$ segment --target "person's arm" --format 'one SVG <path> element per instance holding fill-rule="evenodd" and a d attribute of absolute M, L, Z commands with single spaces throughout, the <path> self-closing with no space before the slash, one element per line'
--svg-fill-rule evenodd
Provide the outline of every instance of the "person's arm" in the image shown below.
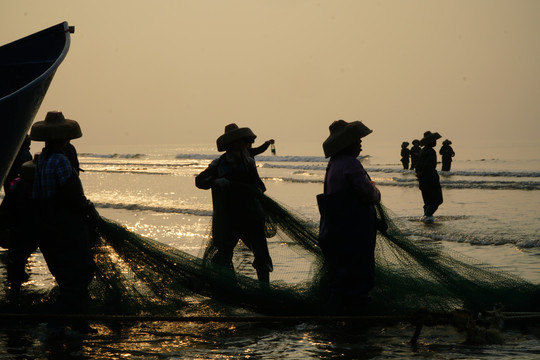
<path fill-rule="evenodd" d="M 346 171 L 345 175 L 348 181 L 351 185 L 354 190 L 360 197 L 362 201 L 367 204 L 380 204 L 381 196 L 380 192 L 363 167 L 359 162 L 355 160 L 358 163 Z"/>
<path fill-rule="evenodd" d="M 203 172 L 196 176 L 195 180 L 195 184 L 197 188 L 207 190 L 211 188 L 214 182 L 217 178 L 217 164 L 215 159 Z"/>
<path fill-rule="evenodd" d="M 267 150 L 270 145 L 274 143 L 274 140 L 272 139 L 267 141 L 266 141 L 261 145 L 255 148 L 253 148 L 249 149 L 250 156 L 254 157 L 255 156 L 260 154 Z"/>

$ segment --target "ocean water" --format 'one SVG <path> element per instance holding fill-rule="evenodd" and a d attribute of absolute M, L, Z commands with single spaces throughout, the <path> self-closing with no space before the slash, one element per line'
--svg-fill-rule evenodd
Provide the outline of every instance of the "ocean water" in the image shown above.
<path fill-rule="evenodd" d="M 141 323 L 116 330 L 97 323 L 98 335 L 66 341 L 50 341 L 42 325 L 0 326 L 0 358 L 153 358 L 157 359 L 322 358 L 396 359 L 417 357 L 432 359 L 540 359 L 540 341 L 533 327 L 528 333 L 510 328 L 503 331 L 504 345 L 467 345 L 463 334 L 449 326 L 425 327 L 416 346 L 408 344 L 415 328 L 408 324 L 387 327 L 375 326 L 365 329 L 339 324 L 326 325 L 304 324 L 216 324 Z M 396 159 L 368 154 L 360 160 L 381 191 L 383 204 L 387 207 L 401 230 L 419 241 L 437 242 L 448 248 L 515 274 L 535 284 L 540 284 L 540 156 L 523 159 L 491 159 L 459 158 L 452 163 L 452 172 L 440 172 L 444 201 L 436 215 L 436 223 L 428 226 L 420 222 L 423 204 L 414 173 L 403 169 Z M 198 190 L 194 184 L 194 177 L 219 155 L 212 145 L 101 147 L 79 150 L 81 177 L 86 194 L 102 216 L 119 222 L 132 231 L 175 247 L 194 255 L 200 255 L 209 235 L 212 211 L 210 191 Z M 256 157 L 260 175 L 268 188 L 266 194 L 317 226 L 318 214 L 315 197 L 322 189 L 327 160 L 319 155 L 280 154 L 278 146 L 278 157 L 268 152 Z M 271 281 L 299 282 L 310 276 L 311 265 L 304 260 L 283 254 L 280 242 L 273 238 L 268 240 L 271 254 L 280 254 L 274 261 L 275 270 L 271 275 Z M 30 259 L 29 267 L 32 285 L 50 289 L 54 284 L 40 253 L 36 252 Z"/>

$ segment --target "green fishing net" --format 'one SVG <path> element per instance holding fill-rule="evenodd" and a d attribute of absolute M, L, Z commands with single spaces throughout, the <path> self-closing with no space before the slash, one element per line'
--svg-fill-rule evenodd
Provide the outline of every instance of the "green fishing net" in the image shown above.
<path fill-rule="evenodd" d="M 213 246 L 211 237 L 199 256 L 194 256 L 175 248 L 129 231 L 116 222 L 103 218 L 94 234 L 97 271 L 90 288 L 91 298 L 89 312 L 109 314 L 233 315 L 244 314 L 287 315 L 324 315 L 327 296 L 324 261 L 317 243 L 318 224 L 308 221 L 267 196 L 260 194 L 267 222 L 267 236 L 275 236 L 287 251 L 294 251 L 298 259 L 305 262 L 310 268 L 306 277 L 295 279 L 294 270 L 290 274 L 292 279 L 271 280 L 270 286 L 258 281 L 250 264 L 252 260 L 250 252 L 240 248 L 235 251 L 234 270 L 213 264 L 206 259 Z M 368 314 L 388 315 L 395 314 L 411 314 L 422 308 L 442 312 L 458 309 L 488 310 L 501 303 L 506 311 L 534 311 L 540 287 L 515 276 L 451 251 L 439 244 L 416 241 L 399 230 L 384 206 L 377 206 L 378 218 L 387 224 L 387 230 L 377 234 L 376 257 L 376 285 L 370 294 L 371 300 L 366 310 Z M 45 311 L 49 299 L 54 298 L 54 291 L 44 295 L 43 290 L 25 286 L 21 302 L 22 311 Z M 7 301 L 0 306 L 6 312 Z M 282 255 L 271 253 L 274 259 Z"/>

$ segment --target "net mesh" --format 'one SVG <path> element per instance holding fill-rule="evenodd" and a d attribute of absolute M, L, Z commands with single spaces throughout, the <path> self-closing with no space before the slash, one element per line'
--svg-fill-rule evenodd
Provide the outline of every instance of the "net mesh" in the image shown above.
<path fill-rule="evenodd" d="M 272 281 L 270 285 L 259 282 L 253 274 L 253 269 L 248 265 L 250 253 L 239 249 L 235 255 L 235 270 L 213 264 L 204 257 L 213 250 L 211 238 L 203 251 L 203 256 L 194 256 L 173 247 L 131 232 L 116 222 L 103 218 L 94 236 L 95 240 L 94 248 L 97 266 L 96 276 L 91 285 L 91 313 L 138 314 L 213 315 L 254 313 L 272 315 L 314 315 L 323 313 L 326 301 L 325 269 L 323 256 L 317 244 L 317 226 L 269 197 L 260 194 L 267 221 L 267 236 L 277 236 L 280 242 L 295 250 L 300 258 L 311 265 L 309 276 L 295 281 Z M 411 314 L 421 308 L 442 312 L 458 309 L 481 310 L 490 309 L 501 303 L 507 311 L 537 311 L 539 286 L 445 248 L 440 244 L 416 241 L 399 230 L 384 206 L 377 206 L 378 217 L 388 225 L 387 231 L 377 234 L 376 259 L 376 285 L 370 294 L 372 300 L 368 306 L 369 314 Z M 46 306 L 54 296 L 54 289 L 45 296 L 42 290 L 25 285 L 21 305 L 23 311 L 46 311 Z M 5 309 L 9 305 L 6 299 L 0 306 Z"/>

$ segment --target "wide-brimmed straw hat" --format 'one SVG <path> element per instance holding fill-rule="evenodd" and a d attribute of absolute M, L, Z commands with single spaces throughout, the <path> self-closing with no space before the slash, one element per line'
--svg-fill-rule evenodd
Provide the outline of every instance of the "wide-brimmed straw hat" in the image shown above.
<path fill-rule="evenodd" d="M 424 133 L 424 137 L 420 140 L 420 145 L 423 146 L 424 146 L 433 142 L 442 137 L 441 136 L 438 132 L 433 133 L 429 131 L 427 131 Z"/>
<path fill-rule="evenodd" d="M 36 122 L 31 129 L 30 136 L 31 140 L 40 141 L 63 140 L 69 140 L 79 138 L 82 136 L 82 132 L 77 121 L 68 119 L 66 119 L 61 111 L 51 111 L 47 113 L 45 120 Z"/>
<path fill-rule="evenodd" d="M 234 143 L 240 140 L 255 140 L 256 136 L 251 129 L 246 127 L 240 128 L 233 122 L 225 127 L 224 134 L 219 137 L 216 142 L 217 144 L 218 151 L 225 151 Z"/>
<path fill-rule="evenodd" d="M 326 158 L 331 157 L 355 142 L 373 132 L 360 121 L 347 122 L 343 120 L 337 120 L 332 123 L 329 128 L 330 130 L 330 134 L 323 144 L 323 150 Z"/>
<path fill-rule="evenodd" d="M 449 145 L 453 143 L 449 140 L 447 139 L 443 141 L 443 145 Z"/>

